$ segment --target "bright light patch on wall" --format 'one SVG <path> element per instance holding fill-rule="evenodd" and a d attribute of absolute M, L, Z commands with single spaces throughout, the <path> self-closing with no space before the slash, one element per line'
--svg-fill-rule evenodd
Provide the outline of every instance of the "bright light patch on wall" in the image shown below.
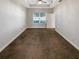
<path fill-rule="evenodd" d="M 42 4 L 42 1 L 39 1 L 38 4 Z"/>

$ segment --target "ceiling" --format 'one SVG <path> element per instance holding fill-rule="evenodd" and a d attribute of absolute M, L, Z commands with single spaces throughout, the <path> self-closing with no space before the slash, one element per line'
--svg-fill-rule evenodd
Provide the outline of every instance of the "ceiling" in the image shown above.
<path fill-rule="evenodd" d="M 47 3 L 38 4 L 38 0 L 10 0 L 15 3 L 23 6 L 29 8 L 52 8 L 57 4 L 60 2 L 57 2 L 61 0 L 42 0 L 46 2 Z"/>

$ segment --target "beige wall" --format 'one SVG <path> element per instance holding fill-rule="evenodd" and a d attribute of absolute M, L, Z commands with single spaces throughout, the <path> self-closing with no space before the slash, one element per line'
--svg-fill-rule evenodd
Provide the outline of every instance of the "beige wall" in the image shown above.
<path fill-rule="evenodd" d="M 55 15 L 56 19 L 56 31 L 59 33 L 69 42 L 75 47 L 79 50 L 79 0 L 64 0 L 64 2 L 60 4 L 60 5 L 56 7 L 54 11 L 56 16 Z"/>

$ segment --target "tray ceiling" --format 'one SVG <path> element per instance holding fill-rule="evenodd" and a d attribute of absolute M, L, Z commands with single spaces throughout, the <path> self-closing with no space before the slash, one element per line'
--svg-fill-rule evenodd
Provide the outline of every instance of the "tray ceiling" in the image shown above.
<path fill-rule="evenodd" d="M 58 3 L 59 0 L 42 0 L 46 2 L 47 3 L 38 4 L 38 1 L 40 0 L 10 0 L 15 3 L 23 6 L 29 8 L 33 8 L 37 7 L 46 8 L 44 7 L 49 8 L 51 8 Z"/>

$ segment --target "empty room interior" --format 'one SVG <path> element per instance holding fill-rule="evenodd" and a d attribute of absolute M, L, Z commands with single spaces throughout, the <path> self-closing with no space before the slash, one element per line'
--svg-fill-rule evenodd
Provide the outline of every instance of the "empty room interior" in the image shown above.
<path fill-rule="evenodd" d="M 0 0 L 0 59 L 79 59 L 79 0 Z"/>

